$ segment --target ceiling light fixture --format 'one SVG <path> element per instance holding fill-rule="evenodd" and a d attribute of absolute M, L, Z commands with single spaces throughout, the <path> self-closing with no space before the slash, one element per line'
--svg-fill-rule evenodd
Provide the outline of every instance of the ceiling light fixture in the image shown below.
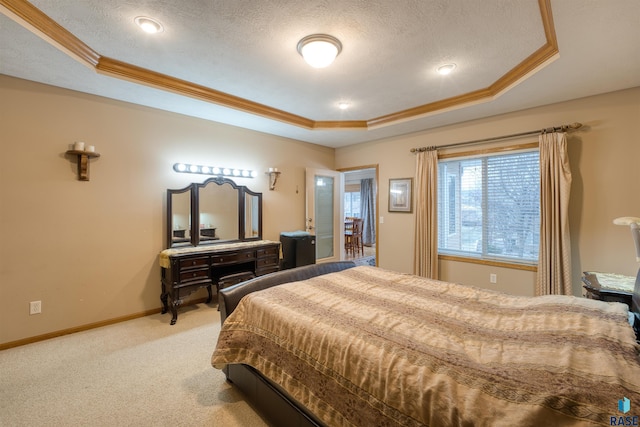
<path fill-rule="evenodd" d="M 332 36 L 324 34 L 313 34 L 315 35 L 310 35 L 300 40 L 297 46 L 298 51 L 308 64 L 315 68 L 324 68 L 331 64 L 342 50 L 342 44 L 338 39 Z"/>
<path fill-rule="evenodd" d="M 451 73 L 456 67 L 456 64 L 452 63 L 450 64 L 446 64 L 441 66 L 437 68 L 437 72 L 442 75 L 447 75 Z"/>
<path fill-rule="evenodd" d="M 135 23 L 144 31 L 150 34 L 158 33 L 163 31 L 163 27 L 160 22 L 152 18 L 140 16 L 134 19 Z"/>
<path fill-rule="evenodd" d="M 338 105 L 339 109 L 344 110 L 348 109 L 350 107 L 350 103 L 346 101 L 342 101 L 338 103 Z"/>

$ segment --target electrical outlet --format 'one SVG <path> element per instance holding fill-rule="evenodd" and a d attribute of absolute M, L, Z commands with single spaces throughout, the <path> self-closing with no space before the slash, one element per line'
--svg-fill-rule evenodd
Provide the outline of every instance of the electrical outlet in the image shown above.
<path fill-rule="evenodd" d="M 490 282 L 493 283 L 497 283 L 497 275 L 495 274 L 490 274 Z"/>
<path fill-rule="evenodd" d="M 41 313 L 42 305 L 41 301 L 33 301 L 31 302 L 30 303 L 30 315 L 39 314 Z"/>

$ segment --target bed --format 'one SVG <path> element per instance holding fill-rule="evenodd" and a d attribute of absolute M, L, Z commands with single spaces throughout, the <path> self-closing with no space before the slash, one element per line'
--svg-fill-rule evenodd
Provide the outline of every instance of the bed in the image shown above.
<path fill-rule="evenodd" d="M 223 324 L 212 359 L 213 366 L 224 370 L 227 376 L 275 426 L 391 426 L 452 425 L 517 426 L 560 425 L 617 425 L 640 414 L 640 350 L 626 305 L 574 297 L 552 296 L 530 298 L 514 296 L 371 267 L 342 262 L 315 265 L 274 273 L 220 291 L 220 306 Z M 640 313 L 640 276 L 638 272 L 632 312 Z"/>

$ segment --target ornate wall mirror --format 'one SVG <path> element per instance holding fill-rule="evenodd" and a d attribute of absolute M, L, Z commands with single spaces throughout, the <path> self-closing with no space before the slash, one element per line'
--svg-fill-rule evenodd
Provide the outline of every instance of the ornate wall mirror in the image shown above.
<path fill-rule="evenodd" d="M 192 246 L 250 240 L 262 240 L 262 194 L 254 192 L 243 186 L 239 186 L 234 181 L 224 178 L 216 177 L 206 180 L 202 184 L 194 183 L 182 189 L 174 190 L 167 190 L 167 247 L 172 248 L 184 246 Z"/>

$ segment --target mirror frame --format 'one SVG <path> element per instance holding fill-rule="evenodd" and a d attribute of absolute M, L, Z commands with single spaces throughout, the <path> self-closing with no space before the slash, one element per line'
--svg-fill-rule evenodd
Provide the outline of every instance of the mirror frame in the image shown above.
<path fill-rule="evenodd" d="M 184 247 L 189 246 L 195 246 L 195 239 L 193 233 L 193 221 L 194 217 L 193 213 L 194 205 L 194 191 L 193 184 L 191 184 L 186 187 L 181 189 L 167 189 L 167 196 L 166 204 L 167 214 L 167 245 L 166 243 L 167 248 Z M 183 242 L 185 244 L 173 244 L 173 196 L 181 194 L 186 192 L 190 192 L 189 205 L 190 213 L 189 211 L 190 221 L 189 229 L 190 235 L 190 240 Z"/>
<path fill-rule="evenodd" d="M 253 191 L 249 189 L 245 186 L 239 195 L 239 199 L 241 206 L 241 210 L 239 214 L 239 219 L 241 219 L 242 224 L 240 224 L 241 229 L 239 235 L 239 236 L 243 236 L 243 240 L 247 241 L 256 240 L 262 240 L 263 231 L 262 228 L 262 193 Z M 258 235 L 255 237 L 246 237 L 247 231 L 245 227 L 246 221 L 246 194 L 257 197 L 258 201 Z"/>
<path fill-rule="evenodd" d="M 188 247 L 185 245 L 173 245 L 172 212 L 172 195 L 191 191 L 190 204 L 191 212 L 190 237 L 189 246 L 212 245 L 245 241 L 262 240 L 262 193 L 252 191 L 245 186 L 238 185 L 232 180 L 220 177 L 214 177 L 206 180 L 202 183 L 191 183 L 186 187 L 179 189 L 167 189 L 167 229 L 166 227 L 167 248 L 173 248 Z M 233 240 L 215 241 L 211 241 L 201 244 L 199 232 L 200 214 L 199 207 L 200 203 L 199 198 L 199 189 L 204 187 L 211 183 L 214 183 L 220 186 L 228 184 L 237 191 L 238 215 L 238 228 L 237 239 Z M 246 237 L 245 222 L 245 194 L 258 198 L 258 235 L 254 237 Z"/>

